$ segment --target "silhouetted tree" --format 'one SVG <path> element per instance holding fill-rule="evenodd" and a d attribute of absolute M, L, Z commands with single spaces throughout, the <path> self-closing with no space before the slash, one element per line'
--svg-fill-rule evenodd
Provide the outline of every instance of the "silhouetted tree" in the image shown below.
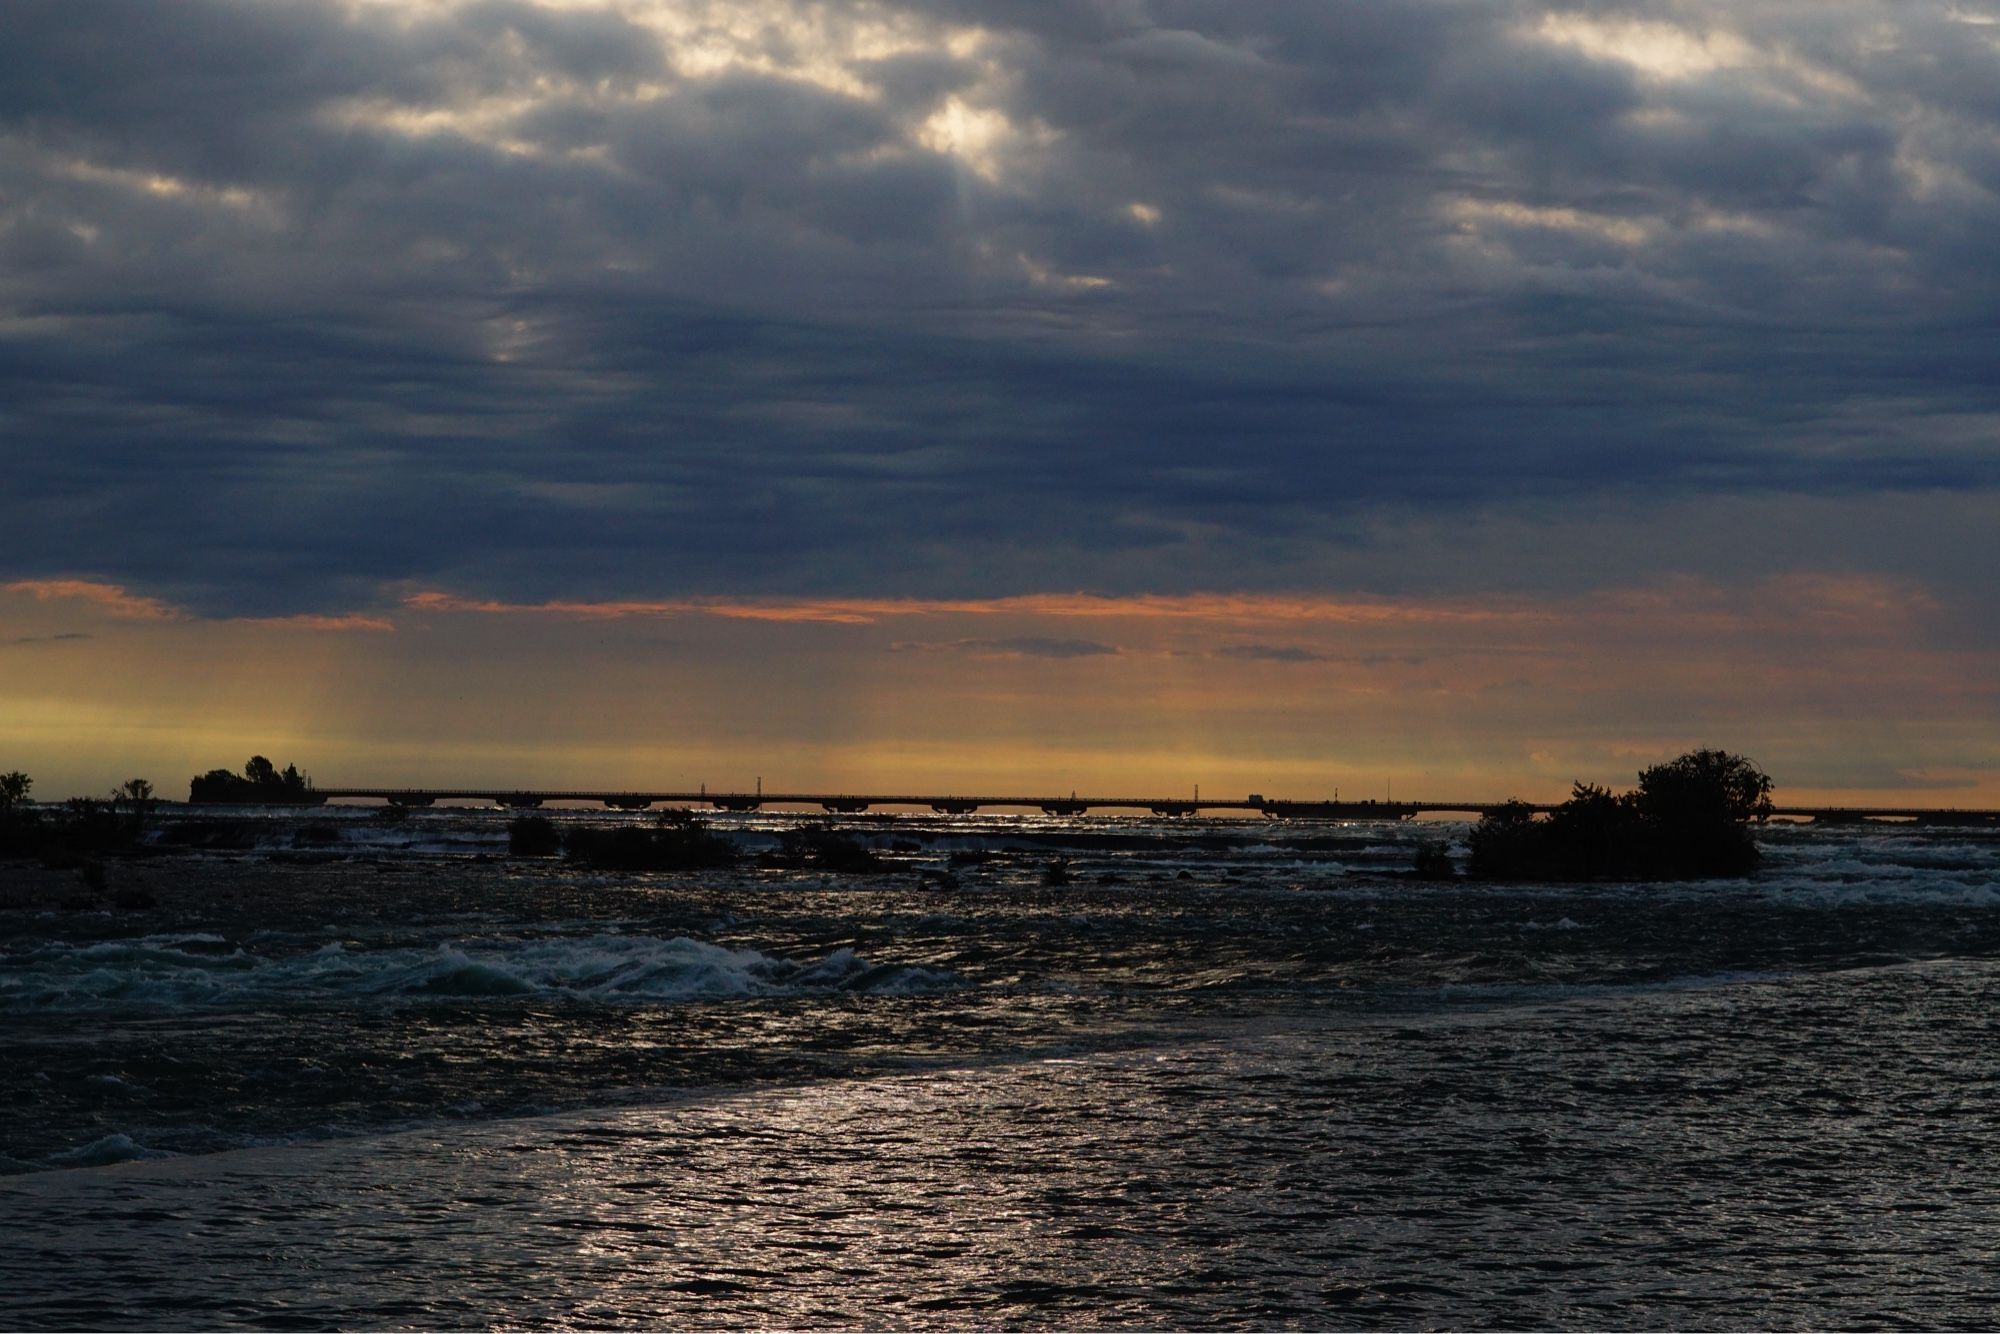
<path fill-rule="evenodd" d="M 1706 875 L 1746 874 L 1756 869 L 1761 859 L 1747 825 L 1768 819 L 1772 809 L 1770 778 L 1745 758 L 1718 750 L 1699 750 L 1641 772 L 1639 790 L 1630 797 L 1649 833 L 1655 874 L 1689 878 Z"/>
<path fill-rule="evenodd" d="M 213 769 L 191 779 L 189 798 L 190 803 L 223 803 L 245 799 L 238 794 L 251 787 L 247 781 L 231 771 L 222 769 Z"/>
<path fill-rule="evenodd" d="M 1671 823 L 1767 821 L 1774 807 L 1771 800 L 1772 780 L 1747 759 L 1719 750 L 1703 749 L 1647 769 L 1639 775 L 1638 807 L 1646 817 Z"/>
<path fill-rule="evenodd" d="M 1526 865 L 1532 857 L 1532 846 L 1539 837 L 1532 806 L 1518 800 L 1510 800 L 1500 808 L 1487 811 L 1467 837 L 1471 853 L 1467 872 L 1474 877 L 1502 877 L 1509 873 L 1507 869 Z"/>
<path fill-rule="evenodd" d="M 39 847 L 39 820 L 34 813 L 19 810 L 33 784 L 32 778 L 19 771 L 0 774 L 0 856 L 32 855 Z"/>
<path fill-rule="evenodd" d="M 1629 795 L 1615 795 L 1607 788 L 1576 781 L 1569 799 L 1551 813 L 1546 825 L 1537 831 L 1554 863 L 1546 872 L 1568 880 L 1624 874 L 1625 863 L 1633 857 L 1643 838 L 1639 813 Z"/>
<path fill-rule="evenodd" d="M 1444 844 L 1425 839 L 1416 846 L 1412 874 L 1415 879 L 1430 881 L 1450 880 L 1456 878 L 1456 870 L 1447 848 Z"/>
<path fill-rule="evenodd" d="M 154 789 L 150 781 L 142 778 L 132 778 L 115 788 L 110 795 L 110 809 L 114 815 L 123 810 L 127 834 L 135 840 L 143 833 L 153 806 Z"/>
<path fill-rule="evenodd" d="M 1759 863 L 1759 852 L 1747 826 L 1771 814 L 1771 779 L 1747 759 L 1720 750 L 1701 750 L 1643 771 L 1638 790 L 1622 794 L 1578 781 L 1569 799 L 1542 821 L 1533 821 L 1531 809 L 1518 801 L 1486 815 L 1471 833 L 1471 875 L 1490 878 L 1571 880 L 1621 878 L 1682 879 L 1749 874 Z"/>
<path fill-rule="evenodd" d="M 240 776 L 219 768 L 197 776 L 191 781 L 189 801 L 197 803 L 286 804 L 317 804 L 310 782 L 291 764 L 281 773 L 264 756 L 252 756 Z"/>

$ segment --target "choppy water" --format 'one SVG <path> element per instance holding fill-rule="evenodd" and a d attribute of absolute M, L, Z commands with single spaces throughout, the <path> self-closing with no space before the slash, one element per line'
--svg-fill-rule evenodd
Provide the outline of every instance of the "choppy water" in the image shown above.
<path fill-rule="evenodd" d="M 2000 1050 L 1990 991 L 2000 968 L 2000 837 L 1969 831 L 1770 829 L 1758 879 L 1687 886 L 1495 887 L 1391 879 L 1429 829 L 981 818 L 845 823 L 889 855 L 893 870 L 854 878 L 752 870 L 694 876 L 616 876 L 497 858 L 504 820 L 439 811 L 397 825 L 336 814 L 331 834 L 275 820 L 252 851 L 148 863 L 154 911 L 12 913 L 0 933 L 0 1308 L 6 1326 L 587 1324 L 591 1325 L 1972 1326 L 1995 1320 Z M 726 824 L 750 848 L 792 821 L 755 816 Z M 1073 884 L 1042 884 L 1054 856 L 1068 857 Z"/>

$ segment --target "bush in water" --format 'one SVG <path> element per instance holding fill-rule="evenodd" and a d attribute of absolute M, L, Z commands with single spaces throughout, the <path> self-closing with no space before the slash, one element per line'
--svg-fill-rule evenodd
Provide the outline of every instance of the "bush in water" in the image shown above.
<path fill-rule="evenodd" d="M 509 851 L 511 855 L 539 857 L 556 855 L 562 848 L 562 838 L 554 823 L 548 818 L 539 816 L 525 816 L 512 819 L 509 824 Z"/>
<path fill-rule="evenodd" d="M 1456 878 L 1456 870 L 1446 846 L 1442 844 L 1427 840 L 1418 844 L 1416 849 L 1412 874 L 1414 878 L 1421 880 L 1450 880 Z"/>
<path fill-rule="evenodd" d="M 25 810 L 13 807 L 0 816 L 0 856 L 33 857 L 62 861 L 136 850 L 146 822 L 141 810 L 122 810 L 111 802 L 75 797 L 56 809 Z"/>
<path fill-rule="evenodd" d="M 709 832 L 707 826 L 679 812 L 665 813 L 653 828 L 625 827 L 607 828 L 579 827 L 568 831 L 563 843 L 570 859 L 598 868 L 633 871 L 665 871 L 713 868 L 733 864 L 737 855 L 733 845 Z"/>
<path fill-rule="evenodd" d="M 1566 802 L 1538 822 L 1529 807 L 1516 801 L 1486 815 L 1471 833 L 1471 875 L 1496 879 L 1688 879 L 1746 875 L 1755 871 L 1761 859 L 1748 825 L 1769 817 L 1771 780 L 1749 760 L 1720 750 L 1699 750 L 1641 772 L 1638 789 L 1620 795 L 1579 781 Z"/>
<path fill-rule="evenodd" d="M 768 864 L 786 869 L 811 869 L 840 874 L 868 873 L 884 870 L 884 864 L 880 857 L 853 837 L 823 825 L 806 825 L 783 832 L 780 836 L 780 851 L 774 856 L 765 859 Z"/>

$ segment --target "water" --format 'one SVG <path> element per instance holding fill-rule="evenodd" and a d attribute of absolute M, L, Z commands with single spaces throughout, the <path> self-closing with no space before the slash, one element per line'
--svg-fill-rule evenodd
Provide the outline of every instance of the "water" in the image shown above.
<path fill-rule="evenodd" d="M 1684 886 L 1489 887 L 1392 879 L 1429 828 L 986 818 L 843 822 L 892 861 L 885 873 L 842 877 L 777 870 L 627 877 L 501 858 L 503 818 L 430 811 L 395 826 L 357 814 L 260 824 L 253 849 L 114 867 L 157 900 L 151 910 L 103 913 L 80 900 L 0 920 L 0 1325 L 34 1327 L 580 1324 L 606 1326 L 1983 1326 L 1993 1322 L 2000 1179 L 1989 1149 L 2000 1108 L 2000 1048 L 1989 998 L 2000 960 L 2000 838 L 1976 831 L 1770 829 L 1758 879 Z M 793 821 L 757 816 L 720 824 L 753 851 Z M 1042 883 L 1062 855 L 1073 883 Z"/>

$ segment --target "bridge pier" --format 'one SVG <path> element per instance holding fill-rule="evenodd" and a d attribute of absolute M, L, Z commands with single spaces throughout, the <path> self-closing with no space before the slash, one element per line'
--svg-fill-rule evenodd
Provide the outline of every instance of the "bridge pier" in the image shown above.
<path fill-rule="evenodd" d="M 635 796 L 607 796 L 602 799 L 602 804 L 610 809 L 629 810 L 642 810 L 650 808 L 653 804 L 652 799 Z"/>
<path fill-rule="evenodd" d="M 979 809 L 976 803 L 947 800 L 933 803 L 931 808 L 937 813 L 949 815 L 967 815 L 975 812 Z"/>
<path fill-rule="evenodd" d="M 762 803 L 761 798 L 744 796 L 721 796 L 712 798 L 712 804 L 715 809 L 739 813 L 760 810 Z"/>
<path fill-rule="evenodd" d="M 870 803 L 864 800 L 846 799 L 830 799 L 819 802 L 823 809 L 831 814 L 855 814 L 869 810 Z"/>
<path fill-rule="evenodd" d="M 399 794 L 389 796 L 387 800 L 389 805 L 396 807 L 408 808 L 413 807 L 429 807 L 435 804 L 435 797 L 428 794 Z"/>

